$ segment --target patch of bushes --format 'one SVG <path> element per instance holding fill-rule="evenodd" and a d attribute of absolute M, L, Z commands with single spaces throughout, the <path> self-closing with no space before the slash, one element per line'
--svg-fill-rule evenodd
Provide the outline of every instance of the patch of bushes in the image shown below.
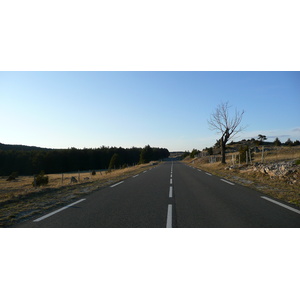
<path fill-rule="evenodd" d="M 32 186 L 36 186 L 47 185 L 49 181 L 49 180 L 48 176 L 45 176 L 45 172 L 43 171 L 41 171 L 40 174 L 35 177 L 35 179 L 32 184 L 34 185 Z"/>
<path fill-rule="evenodd" d="M 114 154 L 111 159 L 110 162 L 108 170 L 109 168 L 109 170 L 119 168 L 121 164 L 120 162 L 120 158 L 119 154 L 115 153 Z"/>
<path fill-rule="evenodd" d="M 12 172 L 11 174 L 6 181 L 10 181 L 15 180 L 18 176 L 18 172 Z"/>
<path fill-rule="evenodd" d="M 240 157 L 240 161 L 242 162 L 246 162 L 248 157 L 248 163 L 250 163 L 249 151 L 249 147 L 248 145 L 246 146 L 241 145 L 239 151 Z M 250 152 L 251 156 L 251 161 L 255 160 L 254 159 L 254 154 L 251 150 Z"/>

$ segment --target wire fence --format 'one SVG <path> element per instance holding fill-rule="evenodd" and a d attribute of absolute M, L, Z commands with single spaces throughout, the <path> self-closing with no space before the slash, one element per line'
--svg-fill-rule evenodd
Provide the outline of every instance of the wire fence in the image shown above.
<path fill-rule="evenodd" d="M 266 163 L 274 161 L 285 160 L 296 160 L 300 159 L 300 146 L 288 147 L 284 146 L 280 147 L 270 147 L 260 146 L 262 147 L 257 147 L 250 149 L 248 149 L 242 153 L 238 151 L 225 154 L 226 163 L 234 165 L 248 164 L 259 163 Z M 199 153 L 198 158 L 207 163 L 219 163 L 223 160 L 221 154 L 211 155 L 207 153 Z"/>

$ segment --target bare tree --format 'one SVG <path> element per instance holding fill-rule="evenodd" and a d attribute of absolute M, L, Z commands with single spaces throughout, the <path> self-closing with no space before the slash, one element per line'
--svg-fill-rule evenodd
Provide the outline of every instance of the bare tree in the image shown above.
<path fill-rule="evenodd" d="M 222 160 L 221 162 L 225 164 L 226 162 L 225 154 L 225 150 L 227 142 L 231 139 L 238 133 L 242 131 L 245 127 L 240 126 L 244 112 L 244 111 L 240 112 L 236 110 L 234 116 L 232 117 L 229 116 L 229 110 L 230 106 L 229 106 L 228 102 L 219 104 L 214 113 L 212 113 L 208 122 L 210 130 L 214 130 L 221 134 L 221 138 L 219 140 L 221 150 Z"/>

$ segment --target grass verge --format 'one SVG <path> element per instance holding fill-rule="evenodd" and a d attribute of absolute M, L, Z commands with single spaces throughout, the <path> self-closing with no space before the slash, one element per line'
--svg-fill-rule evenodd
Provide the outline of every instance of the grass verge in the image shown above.
<path fill-rule="evenodd" d="M 15 181 L 7 182 L 5 178 L 0 178 L 0 227 L 9 227 L 38 215 L 71 203 L 93 192 L 133 176 L 151 168 L 153 167 L 151 163 L 108 172 L 98 172 L 94 177 L 87 173 L 80 173 L 81 178 L 80 182 L 71 184 L 70 180 L 73 176 L 78 178 L 78 173 L 64 175 L 64 179 L 62 182 L 62 175 L 49 174 L 49 185 L 35 188 L 32 185 L 33 178 L 25 176 L 19 178 Z"/>

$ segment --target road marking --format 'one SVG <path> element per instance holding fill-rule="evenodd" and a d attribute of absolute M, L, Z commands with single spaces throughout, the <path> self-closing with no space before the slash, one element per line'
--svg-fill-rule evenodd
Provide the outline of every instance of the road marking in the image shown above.
<path fill-rule="evenodd" d="M 206 173 L 208 176 L 212 176 L 212 174 L 206 172 Z"/>
<path fill-rule="evenodd" d="M 173 188 L 174 187 L 170 186 L 169 194 L 169 198 L 172 198 L 173 192 Z"/>
<path fill-rule="evenodd" d="M 120 181 L 122 182 L 119 182 L 109 187 L 111 187 L 112 188 L 123 183 L 125 181 Z"/>
<path fill-rule="evenodd" d="M 148 172 L 146 171 L 142 172 L 144 173 Z"/>
<path fill-rule="evenodd" d="M 167 219 L 166 228 L 172 228 L 172 206 L 170 203 L 168 206 Z"/>
<path fill-rule="evenodd" d="M 78 201 L 68 205 L 51 213 L 48 214 L 33 221 L 33 222 L 37 222 L 42 221 L 42 220 L 47 218 L 51 216 L 68 208 L 81 202 L 87 200 L 85 199 L 85 198 Z"/>
<path fill-rule="evenodd" d="M 170 176 L 172 179 L 172 172 Z"/>
<path fill-rule="evenodd" d="M 203 172 L 199 169 L 198 170 L 199 172 Z"/>
<path fill-rule="evenodd" d="M 262 198 L 273 203 L 283 207 L 296 213 L 300 214 L 300 211 L 287 205 L 281 203 L 267 197 L 263 196 L 260 197 Z"/>
<path fill-rule="evenodd" d="M 224 179 L 222 179 L 220 180 L 226 183 L 231 185 L 235 185 L 235 184 Z"/>
<path fill-rule="evenodd" d="M 140 175 L 138 174 L 132 177 L 133 178 L 138 177 Z"/>
<path fill-rule="evenodd" d="M 170 180 L 170 184 L 172 185 L 172 177 Z"/>

